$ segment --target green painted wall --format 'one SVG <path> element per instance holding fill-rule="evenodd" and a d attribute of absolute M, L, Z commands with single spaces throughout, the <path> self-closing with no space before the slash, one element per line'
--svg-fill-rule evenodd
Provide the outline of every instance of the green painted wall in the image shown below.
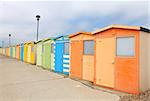
<path fill-rule="evenodd" d="M 16 51 L 15 47 L 12 47 L 12 51 L 13 51 L 12 53 L 12 57 L 15 58 L 16 56 Z"/>
<path fill-rule="evenodd" d="M 37 44 L 37 52 L 36 55 L 37 53 L 36 65 L 41 66 L 42 66 L 42 42 L 38 43 Z"/>
<path fill-rule="evenodd" d="M 51 40 L 49 40 L 43 43 L 43 49 L 44 47 L 43 52 L 43 59 L 42 66 L 47 69 L 50 69 L 51 63 Z"/>

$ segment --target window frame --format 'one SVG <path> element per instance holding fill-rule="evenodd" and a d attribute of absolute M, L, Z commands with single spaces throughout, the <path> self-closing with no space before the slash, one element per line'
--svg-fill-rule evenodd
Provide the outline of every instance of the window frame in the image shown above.
<path fill-rule="evenodd" d="M 136 36 L 134 35 L 131 35 L 127 36 L 117 36 L 116 39 L 116 57 L 120 57 L 129 58 L 134 58 L 136 55 Z M 118 55 L 117 52 L 117 39 L 119 38 L 134 38 L 134 55 L 130 56 L 132 55 Z"/>
<path fill-rule="evenodd" d="M 91 39 L 89 40 L 83 40 L 83 55 L 87 55 L 94 56 L 95 52 L 95 40 L 93 39 L 94 40 Z M 84 43 L 87 41 L 93 41 L 94 43 L 93 50 L 93 54 L 85 54 L 85 53 L 84 49 L 85 51 Z"/>
<path fill-rule="evenodd" d="M 70 55 L 70 42 L 64 42 L 64 50 L 63 54 L 66 55 Z M 69 47 L 68 54 L 65 54 L 65 43 L 68 43 L 69 45 Z"/>

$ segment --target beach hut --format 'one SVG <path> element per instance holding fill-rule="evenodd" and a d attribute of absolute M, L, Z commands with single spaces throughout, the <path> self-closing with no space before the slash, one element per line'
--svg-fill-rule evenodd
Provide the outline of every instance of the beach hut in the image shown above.
<path fill-rule="evenodd" d="M 10 47 L 7 47 L 8 52 L 7 50 L 7 56 L 10 56 Z"/>
<path fill-rule="evenodd" d="M 27 45 L 27 62 L 30 63 L 31 59 L 31 50 L 30 41 Z"/>
<path fill-rule="evenodd" d="M 24 43 L 21 43 L 20 46 L 20 60 L 23 61 L 24 61 Z"/>
<path fill-rule="evenodd" d="M 53 48 L 52 50 L 53 44 L 52 44 L 54 41 L 53 42 L 54 38 L 50 38 L 48 39 L 43 40 L 43 52 L 42 57 L 43 55 L 42 60 L 42 64 L 43 68 L 53 70 L 52 68 L 55 66 L 53 66 L 54 62 L 53 60 L 55 59 L 53 59 L 54 57 L 54 56 L 50 54 L 53 54 Z M 52 56 L 52 57 L 51 58 L 51 56 Z"/>
<path fill-rule="evenodd" d="M 67 36 L 59 36 L 61 37 L 57 37 L 55 40 L 54 51 L 55 56 L 53 57 L 55 57 L 54 62 L 55 62 L 55 66 L 54 71 L 60 73 L 69 74 L 70 66 L 70 59 L 69 44 L 69 37 Z"/>
<path fill-rule="evenodd" d="M 28 43 L 25 43 L 24 46 L 24 61 L 27 62 L 27 55 L 28 47 Z"/>
<path fill-rule="evenodd" d="M 94 80 L 94 84 L 115 89 L 115 90 L 119 90 L 125 92 L 137 94 L 141 92 L 150 88 L 150 80 L 149 75 L 150 77 L 150 68 L 149 70 L 150 64 L 150 57 L 149 59 L 150 53 L 149 54 L 150 44 L 150 30 L 142 27 L 134 26 L 116 25 L 113 25 L 106 27 L 91 33 L 95 36 L 95 66 L 94 71 L 95 69 Z"/>
<path fill-rule="evenodd" d="M 74 34 L 70 35 L 70 45 L 71 49 L 70 62 L 71 60 L 70 65 L 70 77 L 75 78 L 77 78 L 90 81 L 93 82 L 94 80 L 94 37 L 91 33 L 87 32 L 81 32 Z"/>
<path fill-rule="evenodd" d="M 36 64 L 36 42 L 32 42 L 31 45 L 31 64 Z"/>
<path fill-rule="evenodd" d="M 5 47 L 5 54 L 7 57 L 7 47 Z"/>
<path fill-rule="evenodd" d="M 16 47 L 14 46 L 12 46 L 12 57 L 15 58 L 16 56 Z"/>
<path fill-rule="evenodd" d="M 4 48 L 4 55 L 6 55 L 6 48 Z"/>
<path fill-rule="evenodd" d="M 20 59 L 20 45 L 18 45 L 20 44 L 16 45 L 16 59 Z"/>
<path fill-rule="evenodd" d="M 13 53 L 12 46 L 8 47 L 10 48 L 10 56 L 11 58 L 13 54 L 11 53 Z"/>
<path fill-rule="evenodd" d="M 4 46 L 3 51 L 3 55 L 6 55 L 6 48 Z"/>
<path fill-rule="evenodd" d="M 35 42 L 29 42 L 27 45 L 27 50 L 28 48 L 27 53 L 27 62 L 32 63 L 30 64 L 35 64 L 36 62 L 36 49 Z"/>
<path fill-rule="evenodd" d="M 42 66 L 42 59 L 43 55 L 42 57 L 43 47 L 43 41 L 41 40 L 37 42 L 36 43 L 36 65 L 38 66 Z"/>
<path fill-rule="evenodd" d="M 6 48 L 6 56 L 8 56 L 9 52 L 9 48 L 7 46 Z"/>

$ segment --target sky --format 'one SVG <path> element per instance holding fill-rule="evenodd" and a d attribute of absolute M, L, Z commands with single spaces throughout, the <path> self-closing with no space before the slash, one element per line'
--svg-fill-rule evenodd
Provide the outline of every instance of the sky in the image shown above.
<path fill-rule="evenodd" d="M 107 0 L 105 1 L 99 0 L 101 1 L 29 1 L 21 1 L 23 2 L 15 1 L 0 1 L 0 47 L 2 44 L 3 39 L 6 47 L 7 45 L 8 47 L 8 35 L 10 34 L 12 35 L 11 40 L 12 45 L 18 44 L 23 42 L 34 41 L 36 40 L 36 29 L 37 21 L 35 16 L 37 15 L 37 14 L 41 16 L 40 21 L 39 35 L 39 39 L 43 39 L 51 37 L 56 37 L 62 35 L 66 35 L 75 33 L 80 31 L 84 31 L 91 32 L 104 27 L 108 26 L 112 24 L 130 25 L 133 26 L 142 26 L 148 28 L 150 28 L 150 14 L 147 12 L 150 12 L 150 7 L 147 5 L 150 4 L 149 0 L 136 0 L 138 1 L 132 0 L 126 0 L 120 1 L 118 0 L 112 1 Z"/>

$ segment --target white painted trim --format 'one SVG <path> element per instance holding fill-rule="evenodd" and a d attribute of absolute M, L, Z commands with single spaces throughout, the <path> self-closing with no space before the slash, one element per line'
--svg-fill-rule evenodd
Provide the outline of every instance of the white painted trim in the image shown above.
<path fill-rule="evenodd" d="M 63 58 L 70 58 L 70 55 L 63 55 Z"/>
<path fill-rule="evenodd" d="M 63 63 L 69 63 L 71 61 L 67 60 L 64 60 L 63 58 Z"/>
<path fill-rule="evenodd" d="M 69 72 L 69 69 L 63 69 L 63 72 Z"/>
<path fill-rule="evenodd" d="M 69 69 L 70 65 L 68 64 L 63 64 L 63 67 L 68 67 Z"/>

